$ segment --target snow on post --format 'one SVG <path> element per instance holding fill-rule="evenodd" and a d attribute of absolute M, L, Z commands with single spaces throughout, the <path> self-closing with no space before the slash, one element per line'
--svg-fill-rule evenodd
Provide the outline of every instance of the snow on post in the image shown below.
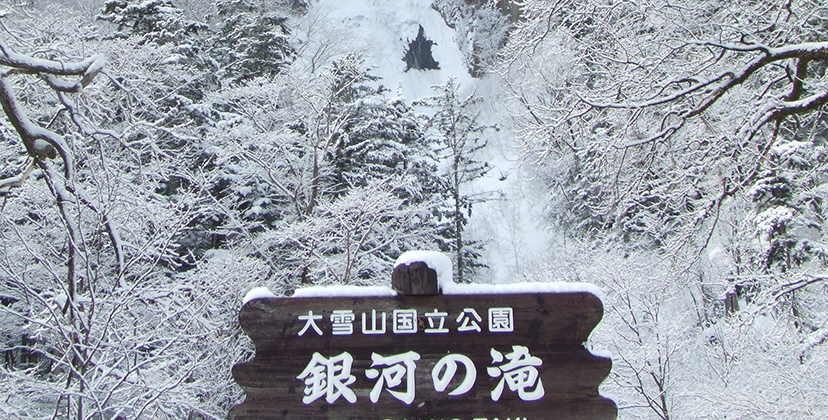
<path fill-rule="evenodd" d="M 452 275 L 453 276 L 451 260 L 444 253 L 431 251 L 409 251 L 404 253 L 397 259 L 392 276 L 392 288 L 402 295 L 434 295 L 442 293 L 442 290 L 453 285 Z"/>

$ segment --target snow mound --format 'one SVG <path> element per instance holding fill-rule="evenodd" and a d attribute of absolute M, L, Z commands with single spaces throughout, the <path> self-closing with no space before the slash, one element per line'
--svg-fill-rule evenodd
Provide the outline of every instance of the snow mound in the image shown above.
<path fill-rule="evenodd" d="M 256 299 L 262 299 L 273 298 L 278 297 L 270 291 L 267 287 L 255 287 L 246 293 L 243 299 L 243 305 L 248 303 L 250 301 Z"/>
<path fill-rule="evenodd" d="M 415 262 L 423 262 L 437 273 L 439 288 L 445 292 L 446 288 L 450 288 L 454 285 L 453 278 L 453 271 L 451 259 L 443 253 L 434 251 L 407 251 L 400 255 L 396 261 L 394 267 L 402 265 L 409 265 Z"/>
<path fill-rule="evenodd" d="M 338 297 L 383 297 L 396 296 L 397 294 L 394 290 L 389 287 L 383 286 L 365 286 L 343 285 L 332 285 L 328 286 L 314 286 L 297 289 L 291 297 L 296 298 Z"/>

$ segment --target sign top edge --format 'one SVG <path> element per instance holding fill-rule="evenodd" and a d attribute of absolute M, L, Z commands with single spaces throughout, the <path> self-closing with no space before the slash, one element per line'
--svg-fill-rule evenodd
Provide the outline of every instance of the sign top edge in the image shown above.
<path fill-rule="evenodd" d="M 595 296 L 603 302 L 603 292 L 594 284 L 561 282 L 543 283 L 521 282 L 523 283 L 495 284 L 448 284 L 443 287 L 442 294 L 452 296 L 486 295 L 533 294 L 557 294 L 588 293 Z M 283 299 L 304 298 L 366 298 L 397 297 L 397 293 L 389 287 L 382 286 L 331 285 L 333 286 L 315 286 L 297 289 L 291 297 L 280 297 L 270 293 L 256 293 L 252 296 L 246 296 L 244 303 L 254 300 L 273 298 Z M 259 290 L 264 288 L 255 288 Z"/>

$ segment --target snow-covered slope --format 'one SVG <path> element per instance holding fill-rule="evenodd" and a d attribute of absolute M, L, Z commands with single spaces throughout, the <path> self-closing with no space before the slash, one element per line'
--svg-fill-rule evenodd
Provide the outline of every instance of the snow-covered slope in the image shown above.
<path fill-rule="evenodd" d="M 463 57 L 454 39 L 455 31 L 448 27 L 438 12 L 431 8 L 431 0 L 318 0 L 311 2 L 310 19 L 316 22 L 318 29 L 315 34 L 326 33 L 336 45 L 336 49 L 341 52 L 350 51 L 360 52 L 368 64 L 374 66 L 373 74 L 382 78 L 382 83 L 396 95 L 397 87 L 402 87 L 405 100 L 409 101 L 433 94 L 431 86 L 443 84 L 450 77 L 455 77 L 462 87 L 470 88 L 473 82 L 463 62 Z M 436 43 L 432 50 L 434 58 L 440 65 L 440 70 L 410 70 L 405 73 L 404 53 L 409 41 L 415 38 L 421 24 L 424 29 L 425 36 Z M 308 53 L 316 53 L 315 48 Z"/>
<path fill-rule="evenodd" d="M 396 96 L 400 87 L 407 103 L 436 93 L 431 87 L 443 84 L 453 76 L 461 86 L 461 93 L 468 94 L 473 91 L 484 100 L 479 121 L 484 124 L 497 124 L 505 129 L 487 134 L 489 145 L 481 157 L 495 168 L 472 186 L 475 192 L 490 192 L 497 200 L 477 205 L 469 227 L 471 236 L 490 242 L 484 262 L 491 268 L 481 279 L 499 283 L 514 281 L 532 269 L 531 262 L 545 251 L 550 237 L 540 229 L 542 200 L 527 180 L 532 175 L 519 170 L 514 145 L 514 135 L 508 128 L 508 113 L 505 109 L 505 95 L 496 76 L 477 79 L 471 77 L 455 38 L 456 33 L 431 6 L 433 0 L 312 0 L 301 35 L 308 46 L 300 59 L 317 70 L 338 56 L 350 52 L 358 52 L 373 69 L 372 74 L 381 78 L 380 83 L 390 90 L 389 95 Z M 425 36 L 437 44 L 432 49 L 434 59 L 439 62 L 440 70 L 405 70 L 404 54 L 409 42 L 416 37 L 420 24 L 424 29 Z"/>

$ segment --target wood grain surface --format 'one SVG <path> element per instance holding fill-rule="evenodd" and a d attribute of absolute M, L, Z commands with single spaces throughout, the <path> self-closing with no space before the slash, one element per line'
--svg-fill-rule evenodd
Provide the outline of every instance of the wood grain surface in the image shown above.
<path fill-rule="evenodd" d="M 232 375 L 247 395 L 245 402 L 232 409 L 228 417 L 233 420 L 272 419 L 511 419 L 553 419 L 594 420 L 615 419 L 617 411 L 614 403 L 598 395 L 598 386 L 610 372 L 611 360 L 588 353 L 583 344 L 604 313 L 600 300 L 592 294 L 581 292 L 498 295 L 435 295 L 359 298 L 284 298 L 258 299 L 247 303 L 240 312 L 241 326 L 255 343 L 256 353 L 252 361 L 234 366 Z M 352 404 L 341 397 L 330 403 L 321 397 L 305 405 L 306 384 L 299 376 L 308 366 L 314 354 L 330 359 L 345 352 L 353 358 L 351 372 L 355 381 L 348 386 L 357 399 Z M 420 356 L 413 371 L 415 388 L 413 401 L 408 405 L 383 388 L 376 403 L 369 396 L 377 381 L 365 373 L 372 368 L 372 355 L 390 356 L 414 351 Z M 535 368 L 544 391 L 543 398 L 526 402 L 506 384 L 498 400 L 493 400 L 492 393 L 505 375 L 490 375 L 487 369 L 503 365 L 519 345 L 543 363 Z M 458 387 L 468 373 L 461 364 L 444 392 L 435 390 L 433 371 L 438 361 L 448 354 L 464 354 L 474 363 L 477 378 L 468 393 L 453 396 L 448 393 Z M 489 332 L 489 308 L 512 308 L 512 331 Z M 393 333 L 393 310 L 416 310 L 417 331 L 413 333 Z M 333 311 L 350 311 L 354 316 L 352 334 L 334 335 Z M 386 332 L 382 334 L 362 334 L 362 313 L 369 329 L 375 326 L 370 319 L 373 313 L 386 318 Z M 463 331 L 458 316 L 465 311 L 471 321 L 470 308 L 482 319 L 476 323 L 480 330 Z M 300 335 L 310 313 L 322 335 L 310 326 Z M 507 357 L 503 362 L 495 362 L 492 349 Z M 392 390 L 410 392 L 404 383 Z M 427 333 L 442 326 L 448 333 Z"/>

